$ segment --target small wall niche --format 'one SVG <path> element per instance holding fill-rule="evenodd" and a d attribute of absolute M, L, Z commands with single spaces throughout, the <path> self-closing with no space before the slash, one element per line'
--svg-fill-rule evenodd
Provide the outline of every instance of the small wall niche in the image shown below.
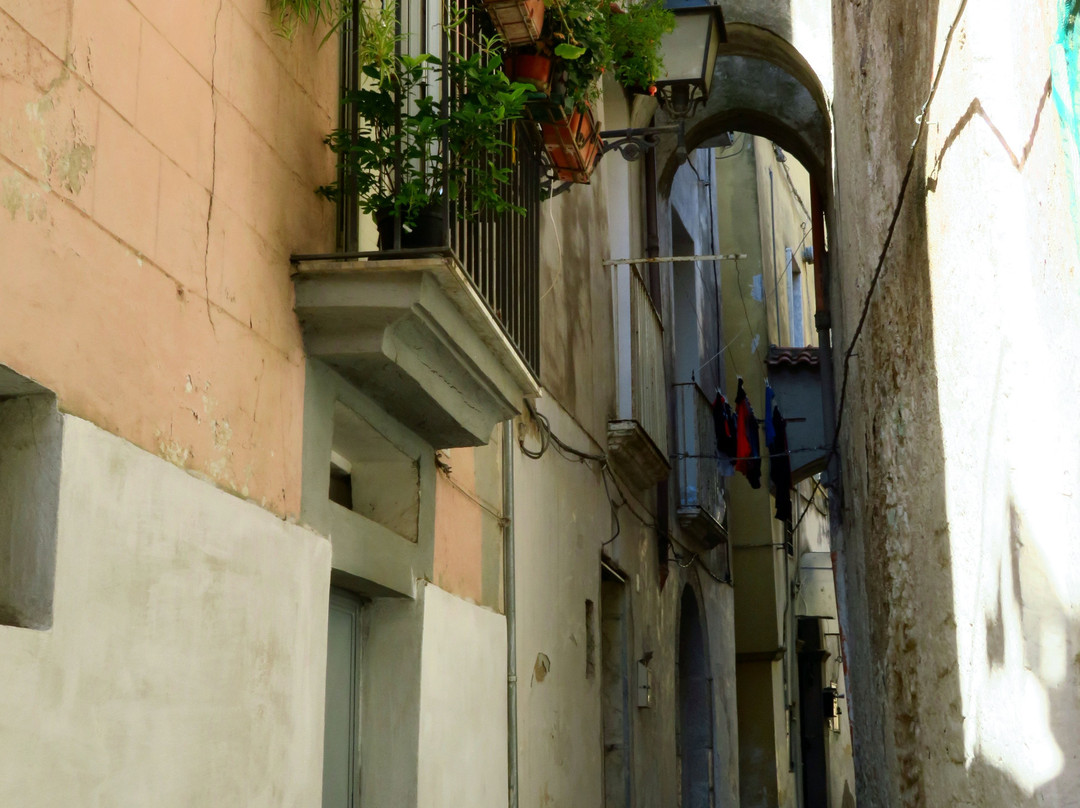
<path fill-rule="evenodd" d="M 0 624 L 31 629 L 48 629 L 52 626 L 61 458 L 62 419 L 57 410 L 55 397 L 51 393 L 0 365 Z"/>
<path fill-rule="evenodd" d="M 332 447 L 330 454 L 330 481 L 328 495 L 331 501 L 381 525 L 412 542 L 418 540 L 420 499 L 419 457 L 414 457 L 378 431 L 349 407 L 337 401 L 334 410 Z"/>

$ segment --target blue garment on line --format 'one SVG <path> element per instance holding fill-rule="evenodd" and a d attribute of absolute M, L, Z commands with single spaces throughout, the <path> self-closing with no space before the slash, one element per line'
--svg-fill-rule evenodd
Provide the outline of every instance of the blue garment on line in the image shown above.
<path fill-rule="evenodd" d="M 773 389 L 766 381 L 765 394 L 765 417 L 764 421 L 765 427 L 765 442 L 767 447 L 772 447 L 776 437 L 776 432 L 772 420 L 774 393 Z"/>

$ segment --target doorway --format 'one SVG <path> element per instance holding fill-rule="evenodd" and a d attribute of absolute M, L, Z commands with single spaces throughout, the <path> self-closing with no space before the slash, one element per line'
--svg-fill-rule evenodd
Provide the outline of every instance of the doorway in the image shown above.
<path fill-rule="evenodd" d="M 711 682 L 703 627 L 698 604 L 692 589 L 687 585 L 682 595 L 678 661 L 679 713 L 678 747 L 681 775 L 681 808 L 713 808 L 713 755 Z"/>

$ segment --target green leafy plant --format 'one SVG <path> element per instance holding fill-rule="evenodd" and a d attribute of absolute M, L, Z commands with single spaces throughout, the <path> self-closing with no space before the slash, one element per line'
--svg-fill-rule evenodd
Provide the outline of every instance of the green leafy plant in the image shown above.
<path fill-rule="evenodd" d="M 565 106 L 580 109 L 600 98 L 599 79 L 609 68 L 625 87 L 646 92 L 662 73 L 662 59 L 659 48 L 663 34 L 673 29 L 675 18 L 664 6 L 662 0 L 642 0 L 624 7 L 609 0 L 551 0 L 545 20 L 544 38 L 538 50 L 559 60 L 558 78 Z"/>
<path fill-rule="evenodd" d="M 268 0 L 269 11 L 272 26 L 275 32 L 288 39 L 292 39 L 299 27 L 306 26 L 316 27 L 321 23 L 326 23 L 331 27 L 324 38 L 324 42 L 334 33 L 351 14 L 352 0 Z"/>
<path fill-rule="evenodd" d="M 558 61 L 555 95 L 562 95 L 565 107 L 581 109 L 600 98 L 599 78 L 613 61 L 607 21 L 608 7 L 606 0 L 558 0 L 549 5 L 542 38 L 544 45 Z"/>
<path fill-rule="evenodd" d="M 513 83 L 505 76 L 499 42 L 494 38 L 472 42 L 471 54 L 449 53 L 444 61 L 430 54 L 394 54 L 394 40 L 383 41 L 377 16 L 368 18 L 374 40 L 360 43 L 357 54 L 365 82 L 342 100 L 360 113 L 358 126 L 334 129 L 324 140 L 341 161 L 343 181 L 320 187 L 319 192 L 333 200 L 355 190 L 361 210 L 378 218 L 397 214 L 407 230 L 413 228 L 422 212 L 441 202 L 444 192 L 460 217 L 486 212 L 522 211 L 505 201 L 503 191 L 512 171 L 499 167 L 493 157 L 498 150 L 512 147 L 504 138 L 507 125 L 523 117 L 528 85 Z M 448 7 L 446 25 L 456 29 L 464 25 L 466 11 Z M 436 94 L 444 78 L 458 89 L 444 104 Z M 387 14 L 387 9 L 370 14 Z"/>
<path fill-rule="evenodd" d="M 616 79 L 627 88 L 647 92 L 663 73 L 663 63 L 659 48 L 663 36 L 673 30 L 676 21 L 673 13 L 665 7 L 662 0 L 643 0 L 629 5 L 624 11 L 613 3 L 607 19 Z"/>

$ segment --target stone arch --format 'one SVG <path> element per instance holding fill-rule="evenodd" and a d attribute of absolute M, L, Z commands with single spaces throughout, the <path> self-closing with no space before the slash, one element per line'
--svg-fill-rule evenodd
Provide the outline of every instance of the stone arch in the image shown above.
<path fill-rule="evenodd" d="M 764 28 L 744 23 L 728 23 L 728 40 L 721 48 L 714 71 L 710 95 L 706 102 L 686 123 L 686 147 L 691 150 L 712 137 L 734 130 L 764 136 L 777 143 L 802 163 L 827 197 L 831 197 L 832 154 L 831 118 L 824 88 L 808 62 L 787 40 Z M 673 138 L 666 138 L 656 146 L 660 196 L 667 197 L 678 165 Z M 669 124 L 673 122 L 661 112 L 657 114 L 658 123 Z"/>

